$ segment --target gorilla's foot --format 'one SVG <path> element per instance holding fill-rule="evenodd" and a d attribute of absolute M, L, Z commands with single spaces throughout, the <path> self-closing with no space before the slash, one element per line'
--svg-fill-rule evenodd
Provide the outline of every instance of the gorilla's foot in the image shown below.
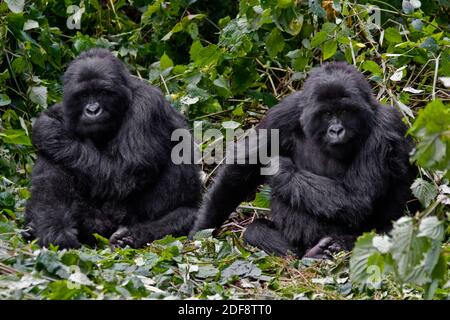
<path fill-rule="evenodd" d="M 340 252 L 345 250 L 345 247 L 338 240 L 331 237 L 324 237 L 313 247 L 308 250 L 303 257 L 305 258 L 320 259 L 325 260 L 323 259 L 328 259 L 332 258 L 332 254 Z"/>
<path fill-rule="evenodd" d="M 119 227 L 117 231 L 110 237 L 110 246 L 113 248 L 122 248 L 128 245 L 133 248 L 136 247 L 136 242 L 129 228 L 122 226 L 123 227 Z"/>

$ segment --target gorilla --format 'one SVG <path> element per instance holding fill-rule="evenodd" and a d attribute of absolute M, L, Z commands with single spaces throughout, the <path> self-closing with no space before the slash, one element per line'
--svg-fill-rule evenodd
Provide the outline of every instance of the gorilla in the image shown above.
<path fill-rule="evenodd" d="M 411 197 L 410 186 L 416 174 L 416 169 L 409 163 L 409 154 L 413 146 L 410 138 L 405 138 L 406 128 L 399 114 L 394 108 L 381 105 L 372 97 L 371 88 L 364 76 L 352 66 L 342 62 L 332 62 L 312 70 L 304 84 L 303 90 L 292 94 L 271 109 L 256 129 L 279 129 L 279 166 L 276 174 L 264 177 L 260 174 L 261 161 L 257 164 L 233 164 L 223 165 L 205 196 L 196 222 L 191 234 L 201 229 L 219 227 L 239 203 L 251 195 L 261 183 L 268 182 L 271 188 L 271 219 L 257 219 L 249 225 L 244 234 L 245 241 L 270 253 L 281 255 L 291 254 L 319 259 L 329 257 L 332 252 L 351 249 L 357 236 L 363 232 L 375 229 L 382 232 L 389 231 L 392 222 L 404 213 L 408 201 Z"/>
<path fill-rule="evenodd" d="M 161 91 L 132 76 L 122 62 L 106 49 L 92 49 L 79 55 L 68 67 L 64 75 L 63 102 L 51 107 L 40 115 L 33 125 L 32 140 L 37 149 L 38 157 L 32 172 L 31 186 L 31 196 L 26 205 L 25 222 L 29 228 L 29 236 L 36 237 L 41 246 L 56 245 L 62 248 L 76 248 L 82 244 L 95 244 L 94 232 L 110 239 L 112 247 L 140 247 L 167 234 L 186 235 L 192 227 L 201 197 L 200 169 L 194 164 L 174 164 L 171 160 L 171 134 L 176 129 L 188 128 L 185 118 L 166 102 Z"/>

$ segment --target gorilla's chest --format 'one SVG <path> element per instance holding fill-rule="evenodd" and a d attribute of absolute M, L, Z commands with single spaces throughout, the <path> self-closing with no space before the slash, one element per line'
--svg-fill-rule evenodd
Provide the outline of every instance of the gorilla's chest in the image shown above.
<path fill-rule="evenodd" d="M 293 151 L 293 157 L 292 157 L 298 169 L 306 170 L 315 174 L 331 178 L 338 178 L 343 176 L 348 168 L 348 165 L 324 153 L 320 146 L 309 140 L 304 139 L 297 142 Z"/>

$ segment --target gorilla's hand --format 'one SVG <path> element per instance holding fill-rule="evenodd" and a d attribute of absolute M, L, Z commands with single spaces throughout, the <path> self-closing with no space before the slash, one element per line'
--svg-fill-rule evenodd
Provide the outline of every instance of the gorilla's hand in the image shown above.
<path fill-rule="evenodd" d="M 55 105 L 40 116 L 35 122 L 33 126 L 33 134 L 32 138 L 34 144 L 38 150 L 53 160 L 57 160 L 59 155 L 66 145 L 70 144 L 71 140 L 65 127 L 63 116 L 61 112 L 61 106 Z"/>
<path fill-rule="evenodd" d="M 149 233 L 148 230 L 143 230 L 146 228 L 140 228 L 136 226 L 131 226 L 129 227 L 125 226 L 121 226 L 110 238 L 110 246 L 113 248 L 122 248 L 128 245 L 133 248 L 137 248 L 141 247 L 147 243 L 154 241 L 154 236 Z M 143 239 L 147 239 L 144 242 Z"/>
<path fill-rule="evenodd" d="M 48 231 L 48 234 L 39 239 L 39 245 L 47 247 L 51 244 L 57 246 L 61 249 L 68 248 L 79 248 L 81 245 L 78 240 L 76 230 L 68 229 L 63 230 L 53 231 Z"/>
<path fill-rule="evenodd" d="M 127 227 L 123 226 L 121 226 L 110 238 L 110 246 L 113 248 L 122 248 L 128 245 L 131 247 L 135 247 L 135 240 L 130 231 Z"/>

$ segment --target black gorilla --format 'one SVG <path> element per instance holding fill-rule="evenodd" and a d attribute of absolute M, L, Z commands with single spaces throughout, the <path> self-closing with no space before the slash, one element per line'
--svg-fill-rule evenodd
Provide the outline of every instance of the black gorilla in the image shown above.
<path fill-rule="evenodd" d="M 105 49 L 93 49 L 83 53 L 70 64 L 64 76 L 64 89 L 63 102 L 48 109 L 37 119 L 33 127 L 33 141 L 38 151 L 38 157 L 32 173 L 31 197 L 26 206 L 26 222 L 33 236 L 38 238 L 39 244 L 45 246 L 52 244 L 65 248 L 78 247 L 81 243 L 94 244 L 93 232 L 109 238 L 112 246 L 129 246 L 138 247 L 169 234 L 183 235 L 188 233 L 194 222 L 201 194 L 199 167 L 187 164 L 174 165 L 171 159 L 171 135 L 174 129 L 187 128 L 185 118 L 168 104 L 159 90 L 131 76 L 123 63 Z"/>
<path fill-rule="evenodd" d="M 271 109 L 257 128 L 279 129 L 280 143 L 279 171 L 268 179 L 272 190 L 272 220 L 259 219 L 250 224 L 243 236 L 245 241 L 266 251 L 282 255 L 291 252 L 299 256 L 323 258 L 333 251 L 351 248 L 356 237 L 363 232 L 373 229 L 387 232 L 393 220 L 401 216 L 411 195 L 410 186 L 417 170 L 409 164 L 409 155 L 413 143 L 405 137 L 406 128 L 395 108 L 380 105 L 372 96 L 370 86 L 362 74 L 353 67 L 341 62 L 327 64 L 311 71 L 302 91 L 293 94 Z M 217 179 L 206 195 L 192 234 L 203 228 L 218 227 L 233 209 L 265 180 L 260 174 L 260 165 L 226 165 L 219 171 Z"/>

